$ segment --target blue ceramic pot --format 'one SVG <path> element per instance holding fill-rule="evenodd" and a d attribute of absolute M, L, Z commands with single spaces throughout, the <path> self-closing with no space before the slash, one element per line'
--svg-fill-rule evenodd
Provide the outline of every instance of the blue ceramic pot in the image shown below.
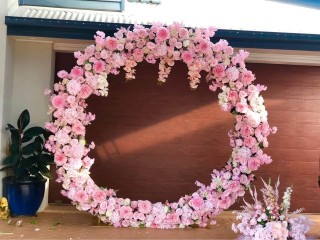
<path fill-rule="evenodd" d="M 3 196 L 7 198 L 8 200 L 11 216 L 28 215 L 35 216 L 42 202 L 44 195 L 46 179 L 39 179 L 33 178 L 29 180 L 23 181 L 16 181 L 13 176 L 3 178 Z"/>

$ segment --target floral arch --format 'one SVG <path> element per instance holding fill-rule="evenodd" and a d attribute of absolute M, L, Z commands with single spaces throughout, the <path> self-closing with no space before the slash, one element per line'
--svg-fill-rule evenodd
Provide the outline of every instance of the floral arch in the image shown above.
<path fill-rule="evenodd" d="M 255 176 L 251 173 L 260 166 L 271 162 L 271 158 L 263 153 L 263 148 L 268 146 L 267 136 L 277 130 L 269 126 L 264 101 L 259 93 L 267 87 L 253 84 L 255 77 L 253 73 L 246 69 L 245 60 L 250 53 L 241 50 L 234 55 L 233 49 L 225 39 L 213 44 L 209 38 L 214 36 L 216 29 L 212 27 L 207 28 L 187 29 L 180 24 L 176 23 L 168 26 L 160 24 L 154 24 L 149 28 L 139 25 L 135 25 L 132 30 L 121 28 L 111 37 L 99 31 L 95 36 L 95 44 L 87 47 L 83 53 L 76 52 L 77 65 L 69 72 L 61 71 L 57 74 L 62 80 L 54 85 L 55 94 L 47 91 L 52 104 L 50 110 L 56 120 L 46 123 L 46 128 L 53 133 L 45 145 L 54 155 L 58 177 L 57 181 L 62 183 L 63 189 L 62 194 L 72 200 L 79 210 L 88 211 L 92 214 L 97 216 L 104 222 L 117 227 L 127 227 L 180 228 L 197 225 L 201 227 L 215 223 L 215 216 L 232 205 L 239 196 L 243 196 L 246 189 Z M 164 83 L 175 61 L 182 61 L 187 64 L 190 87 L 195 90 L 199 82 L 201 70 L 207 72 L 206 80 L 209 84 L 209 89 L 213 91 L 222 90 L 218 96 L 221 109 L 232 113 L 236 120 L 235 126 L 228 134 L 233 151 L 228 161 L 221 171 L 213 170 L 211 183 L 207 186 L 197 181 L 198 191 L 180 198 L 177 202 L 169 203 L 152 203 L 147 200 L 134 201 L 116 197 L 116 192 L 112 189 L 98 187 L 90 177 L 90 167 L 95 161 L 87 155 L 95 146 L 93 142 L 88 144 L 85 139 L 85 126 L 91 123 L 95 118 L 93 114 L 85 111 L 87 106 L 86 99 L 92 94 L 106 97 L 108 93 L 107 74 L 118 74 L 121 67 L 126 71 L 126 80 L 135 79 L 135 67 L 139 62 L 146 61 L 153 64 L 159 61 L 159 83 Z"/>

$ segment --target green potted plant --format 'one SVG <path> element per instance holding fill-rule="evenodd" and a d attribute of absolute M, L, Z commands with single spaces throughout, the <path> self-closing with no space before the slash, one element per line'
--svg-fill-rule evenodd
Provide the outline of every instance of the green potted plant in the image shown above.
<path fill-rule="evenodd" d="M 20 115 L 17 121 L 17 128 L 10 124 L 7 124 L 6 130 L 10 131 L 11 137 L 11 141 L 9 145 L 9 153 L 3 162 L 3 166 L 0 171 L 11 170 L 12 176 L 3 177 L 3 196 L 8 199 L 10 211 L 12 216 L 23 215 L 35 215 L 39 208 L 43 199 L 45 188 L 45 182 L 48 180 L 44 177 L 50 178 L 50 171 L 47 166 L 54 163 L 52 153 L 48 152 L 44 145 L 50 134 L 43 127 L 36 126 L 26 129 L 30 122 L 30 114 L 26 108 Z"/>

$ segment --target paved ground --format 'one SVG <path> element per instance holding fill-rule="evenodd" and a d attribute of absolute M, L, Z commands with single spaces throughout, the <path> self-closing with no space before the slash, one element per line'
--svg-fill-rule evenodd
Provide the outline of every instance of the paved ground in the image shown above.
<path fill-rule="evenodd" d="M 238 236 L 231 231 L 231 224 L 234 220 L 234 216 L 229 212 L 223 213 L 217 220 L 218 224 L 209 228 L 168 230 L 148 229 L 116 228 L 98 225 L 97 219 L 88 214 L 77 211 L 69 207 L 51 207 L 43 213 L 39 213 L 37 217 L 21 217 L 13 218 L 10 225 L 3 221 L 0 222 L 0 239 L 66 239 L 70 240 L 81 239 L 236 239 Z M 309 234 L 320 240 L 320 214 L 318 215 L 308 215 L 315 223 Z M 14 225 L 22 219 L 21 227 Z"/>

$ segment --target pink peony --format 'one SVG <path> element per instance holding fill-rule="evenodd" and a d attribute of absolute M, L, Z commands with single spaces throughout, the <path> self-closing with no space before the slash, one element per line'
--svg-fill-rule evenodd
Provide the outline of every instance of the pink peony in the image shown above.
<path fill-rule="evenodd" d="M 65 164 L 67 162 L 67 158 L 64 154 L 60 152 L 56 152 L 54 155 L 54 160 L 57 166 L 61 166 Z"/>
<path fill-rule="evenodd" d="M 203 198 L 199 197 L 195 197 L 193 198 L 189 201 L 189 205 L 195 209 L 196 210 L 198 210 L 203 206 L 204 202 Z"/>
<path fill-rule="evenodd" d="M 133 217 L 133 212 L 131 207 L 127 206 L 122 206 L 120 209 L 120 217 L 125 219 L 129 219 Z"/>
<path fill-rule="evenodd" d="M 99 190 L 94 191 L 92 195 L 93 200 L 99 203 L 104 201 L 105 199 L 106 201 L 106 192 L 99 189 Z"/>
<path fill-rule="evenodd" d="M 58 72 L 57 75 L 59 78 L 64 79 L 62 78 L 67 78 L 69 74 L 67 74 L 69 73 L 64 70 L 62 70 Z"/>
<path fill-rule="evenodd" d="M 187 64 L 191 64 L 193 61 L 194 60 L 193 55 L 192 53 L 188 51 L 184 51 L 183 53 L 182 51 L 181 57 L 183 61 Z"/>
<path fill-rule="evenodd" d="M 260 165 L 260 162 L 258 158 L 253 157 L 249 159 L 248 162 L 248 168 L 252 171 L 254 171 L 258 169 Z"/>
<path fill-rule="evenodd" d="M 80 97 L 84 99 L 88 98 L 92 93 L 92 89 L 89 85 L 85 84 L 82 84 L 81 87 L 79 94 L 78 93 L 79 97 Z"/>
<path fill-rule="evenodd" d="M 138 201 L 138 211 L 145 214 L 149 213 L 152 209 L 152 205 L 150 201 L 146 200 L 144 201 Z"/>
<path fill-rule="evenodd" d="M 118 43 L 117 39 L 113 37 L 107 37 L 105 41 L 105 45 L 107 49 L 113 51 L 117 49 Z"/>
<path fill-rule="evenodd" d="M 82 190 L 78 191 L 77 191 L 75 195 L 75 200 L 81 203 L 82 203 L 82 204 L 87 202 L 89 198 L 88 194 L 84 191 Z"/>
<path fill-rule="evenodd" d="M 96 73 L 100 73 L 106 70 L 105 62 L 101 60 L 98 61 L 96 61 L 93 66 L 93 68 Z"/>
<path fill-rule="evenodd" d="M 81 67 L 77 66 L 75 66 L 71 71 L 70 75 L 71 75 L 72 78 L 76 78 L 82 76 L 83 76 L 84 71 L 83 70 Z"/>
<path fill-rule="evenodd" d="M 80 121 L 76 121 L 73 125 L 72 127 L 72 131 L 77 135 L 85 135 L 85 128 L 81 122 Z"/>
<path fill-rule="evenodd" d="M 246 71 L 242 73 L 240 78 L 243 84 L 246 86 L 254 81 L 255 77 L 254 74 L 250 71 Z"/>
<path fill-rule="evenodd" d="M 164 41 L 170 38 L 170 33 L 168 29 L 164 27 L 160 27 L 157 32 L 157 37 L 160 41 Z"/>
<path fill-rule="evenodd" d="M 59 108 L 63 107 L 65 103 L 65 99 L 60 95 L 54 95 L 51 100 L 53 107 L 58 108 Z"/>

